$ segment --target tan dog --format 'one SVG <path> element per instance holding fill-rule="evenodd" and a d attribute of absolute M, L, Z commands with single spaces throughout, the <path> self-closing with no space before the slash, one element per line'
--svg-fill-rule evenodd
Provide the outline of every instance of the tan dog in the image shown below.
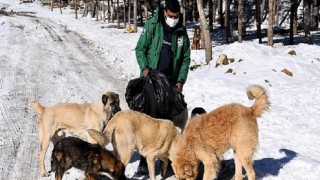
<path fill-rule="evenodd" d="M 45 157 L 48 146 L 50 141 L 54 142 L 65 136 L 58 137 L 57 132 L 61 130 L 62 131 L 66 131 L 73 135 L 88 141 L 88 142 L 93 143 L 95 142 L 89 135 L 85 129 L 94 129 L 101 132 L 107 123 L 110 118 L 116 113 L 121 110 L 119 104 L 119 95 L 113 92 L 108 92 L 103 94 L 101 99 L 95 101 L 90 104 L 88 103 L 81 104 L 71 103 L 62 103 L 55 105 L 51 107 L 44 107 L 37 102 L 31 103 L 31 107 L 38 113 L 39 117 L 39 121 L 40 149 L 40 153 L 39 157 L 42 176 L 48 176 L 45 166 Z"/>
<path fill-rule="evenodd" d="M 172 166 L 176 176 L 180 179 L 196 179 L 198 172 L 198 166 L 201 161 L 204 165 L 204 180 L 211 180 L 216 178 L 216 172 L 219 167 L 219 159 L 228 149 L 232 148 L 234 151 L 234 155 L 236 171 L 234 176 L 235 180 L 242 180 L 242 166 L 246 170 L 249 180 L 255 180 L 255 173 L 253 167 L 253 156 L 258 144 L 258 131 L 257 118 L 261 117 L 262 113 L 268 109 L 270 105 L 266 92 L 261 86 L 255 85 L 249 86 L 247 92 L 249 99 L 256 99 L 252 107 L 246 107 L 240 104 L 234 103 L 220 107 L 206 114 L 196 117 L 189 122 L 182 136 L 181 142 L 177 148 L 173 158 Z"/>
<path fill-rule="evenodd" d="M 109 122 L 103 134 L 94 130 L 88 130 L 89 134 L 103 147 L 111 141 L 113 145 L 114 152 L 118 159 L 126 166 L 130 161 L 135 149 L 144 157 L 146 157 L 148 166 L 150 179 L 155 179 L 155 160 L 159 159 L 164 162 L 161 171 L 161 176 L 165 175 L 168 163 L 168 156 L 170 160 L 177 143 L 180 141 L 181 135 L 170 120 L 159 119 L 155 119 L 145 114 L 131 110 L 126 110 L 117 113 Z"/>

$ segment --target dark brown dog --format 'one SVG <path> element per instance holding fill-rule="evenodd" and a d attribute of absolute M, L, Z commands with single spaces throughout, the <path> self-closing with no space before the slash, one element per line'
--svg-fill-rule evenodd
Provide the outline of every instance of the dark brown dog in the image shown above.
<path fill-rule="evenodd" d="M 61 180 L 65 172 L 72 167 L 74 167 L 85 171 L 85 175 L 87 180 L 95 180 L 98 176 L 98 172 L 106 172 L 110 174 L 113 178 L 120 179 L 126 179 L 124 174 L 125 170 L 125 167 L 122 162 L 117 160 L 113 154 L 100 146 L 96 144 L 91 144 L 78 138 L 72 137 L 67 137 L 57 141 L 52 152 L 51 163 L 51 167 L 55 174 L 55 180 Z"/>
<path fill-rule="evenodd" d="M 195 30 L 193 38 L 193 42 L 191 48 L 193 50 L 199 50 L 200 48 L 201 33 L 201 29 L 200 26 L 197 26 L 195 29 Z"/>

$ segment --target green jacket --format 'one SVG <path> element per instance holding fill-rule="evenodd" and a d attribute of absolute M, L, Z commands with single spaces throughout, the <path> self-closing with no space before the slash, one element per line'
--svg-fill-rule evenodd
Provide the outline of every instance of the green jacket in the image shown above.
<path fill-rule="evenodd" d="M 154 16 L 149 20 L 148 20 L 138 41 L 136 48 L 135 47 L 136 56 L 141 72 L 141 77 L 143 70 L 147 67 L 151 69 L 157 69 L 158 64 L 161 50 L 163 42 L 163 26 L 161 17 L 164 18 L 159 14 L 159 10 L 157 10 Z M 173 62 L 173 83 L 182 82 L 180 83 L 185 83 L 188 73 L 190 62 L 190 42 L 185 27 L 182 26 L 180 22 L 176 25 L 180 27 L 178 27 L 173 34 L 172 45 L 172 51 L 174 55 Z"/>

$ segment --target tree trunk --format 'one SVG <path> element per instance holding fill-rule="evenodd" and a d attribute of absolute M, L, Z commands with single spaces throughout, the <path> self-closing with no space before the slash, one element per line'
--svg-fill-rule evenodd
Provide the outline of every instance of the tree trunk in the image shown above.
<path fill-rule="evenodd" d="M 212 13 L 213 23 L 217 22 L 216 21 L 216 11 L 218 3 L 217 0 L 211 0 L 213 1 L 213 5 L 212 10 L 213 8 Z"/>
<path fill-rule="evenodd" d="M 226 30 L 225 28 L 226 32 L 226 43 L 230 43 L 231 41 L 231 32 L 230 17 L 230 0 L 226 0 L 225 11 L 225 18 Z"/>
<path fill-rule="evenodd" d="M 138 0 L 134 0 L 134 16 L 133 14 L 134 18 L 134 19 L 133 27 L 134 25 L 133 30 L 132 32 L 137 32 L 137 12 Z"/>
<path fill-rule="evenodd" d="M 268 44 L 269 46 L 273 46 L 273 27 L 274 21 L 273 23 L 274 19 L 274 1 L 276 0 L 269 0 L 269 6 L 268 21 Z"/>
<path fill-rule="evenodd" d="M 213 27 L 213 0 L 209 0 L 208 4 L 209 2 L 209 14 L 208 12 L 209 20 L 209 27 L 210 33 L 212 31 Z"/>
<path fill-rule="evenodd" d="M 99 12 L 99 8 L 98 5 L 99 7 L 98 2 L 99 4 L 98 0 L 96 0 L 95 6 L 95 10 L 96 14 L 95 12 L 96 17 L 96 21 L 98 21 Z"/>
<path fill-rule="evenodd" d="M 198 0 L 193 0 L 192 5 L 192 19 L 194 23 L 197 19 L 196 18 L 197 1 Z"/>
<path fill-rule="evenodd" d="M 106 11 L 105 0 L 103 0 L 103 22 L 105 22 L 105 17 L 106 19 L 105 15 Z"/>
<path fill-rule="evenodd" d="M 77 0 L 75 0 L 74 6 L 75 12 L 75 19 L 79 18 L 78 17 L 77 12 Z"/>
<path fill-rule="evenodd" d="M 256 17 L 257 33 L 257 37 L 259 40 L 259 44 L 263 43 L 262 42 L 261 31 L 261 11 L 260 6 L 261 8 L 260 4 L 260 0 L 256 0 Z"/>
<path fill-rule="evenodd" d="M 242 29 L 243 13 L 243 0 L 238 0 L 238 42 L 241 43 L 242 43 Z"/>
<path fill-rule="evenodd" d="M 110 0 L 107 0 L 108 11 L 107 15 L 108 13 L 108 18 L 107 16 L 108 20 L 108 23 L 110 23 L 110 20 L 111 16 L 110 18 L 111 13 L 110 2 Z"/>
<path fill-rule="evenodd" d="M 314 31 L 318 30 L 319 22 L 319 4 L 317 4 L 317 0 L 312 0 L 312 10 L 310 11 L 312 11 L 311 15 L 312 13 L 311 24 L 311 30 Z"/>
<path fill-rule="evenodd" d="M 131 0 L 128 0 L 128 28 L 131 29 Z"/>
<path fill-rule="evenodd" d="M 113 0 L 111 0 L 111 1 L 110 5 L 111 3 L 110 9 L 111 13 L 110 14 L 110 22 L 113 23 L 114 23 L 115 12 L 114 8 L 114 4 Z"/>
<path fill-rule="evenodd" d="M 291 0 L 290 16 L 290 37 L 289 42 L 292 46 L 294 43 L 294 23 L 297 11 L 296 4 L 297 6 L 297 0 Z"/>
<path fill-rule="evenodd" d="M 274 4 L 273 17 L 275 18 L 274 21 L 274 25 L 279 25 L 279 20 L 280 16 L 279 15 L 280 6 L 281 5 L 277 4 L 281 2 L 278 0 L 279 1 L 276 0 L 272 0 L 274 1 L 273 4 Z"/>
<path fill-rule="evenodd" d="M 117 0 L 117 28 L 120 29 L 120 9 L 119 0 Z"/>
<path fill-rule="evenodd" d="M 148 20 L 148 0 L 144 0 L 144 5 L 145 19 L 145 24 Z"/>
<path fill-rule="evenodd" d="M 138 3 L 139 8 L 139 12 L 140 22 L 141 26 L 143 26 L 143 20 L 142 9 L 142 5 L 141 1 L 136 2 Z"/>
<path fill-rule="evenodd" d="M 310 0 L 303 0 L 304 12 L 304 25 L 305 39 L 305 43 L 310 44 L 312 43 L 310 30 L 311 28 L 311 4 Z"/>
<path fill-rule="evenodd" d="M 205 59 L 206 63 L 209 63 L 212 59 L 212 44 L 210 36 L 209 30 L 205 16 L 202 0 L 197 0 L 197 5 L 200 17 L 200 19 L 201 23 L 200 23 L 202 27 L 201 28 L 205 37 Z"/>
<path fill-rule="evenodd" d="M 127 18 L 126 20 L 127 14 L 127 7 L 126 2 L 127 4 L 126 0 L 124 0 L 123 2 L 123 6 L 124 10 L 123 8 L 124 14 L 123 20 L 124 22 L 124 28 L 126 28 L 126 22 Z"/>
<path fill-rule="evenodd" d="M 263 21 L 264 14 L 265 6 L 266 1 L 265 3 L 266 0 L 261 0 L 260 13 L 261 13 L 260 17 L 261 21 L 262 24 Z"/>
<path fill-rule="evenodd" d="M 57 0 L 60 1 L 58 3 L 60 4 L 58 4 L 60 11 L 61 15 L 62 13 L 62 4 L 61 0 Z"/>
<path fill-rule="evenodd" d="M 53 11 L 53 0 L 51 0 L 51 11 Z"/>
<path fill-rule="evenodd" d="M 219 13 L 218 11 L 219 15 L 220 23 L 222 29 L 224 27 L 224 23 L 223 12 L 223 0 L 218 0 L 219 2 Z"/>

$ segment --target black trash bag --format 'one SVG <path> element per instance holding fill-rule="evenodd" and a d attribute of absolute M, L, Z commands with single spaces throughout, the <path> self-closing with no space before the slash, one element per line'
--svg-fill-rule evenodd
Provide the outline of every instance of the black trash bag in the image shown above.
<path fill-rule="evenodd" d="M 141 77 L 143 78 L 137 78 L 129 81 L 129 82 L 126 89 L 125 95 L 126 101 L 130 109 L 133 110 L 141 112 L 144 112 L 145 110 L 145 99 L 144 90 L 145 78 Z"/>
<path fill-rule="evenodd" d="M 184 102 L 183 95 L 179 93 L 175 85 L 170 84 L 166 76 L 156 70 L 151 70 L 146 78 L 142 78 L 134 79 L 130 81 L 127 87 L 125 95 L 126 96 L 126 100 L 130 109 L 142 112 L 156 118 L 173 119 L 173 116 L 177 115 L 183 111 L 186 107 L 186 103 Z"/>

